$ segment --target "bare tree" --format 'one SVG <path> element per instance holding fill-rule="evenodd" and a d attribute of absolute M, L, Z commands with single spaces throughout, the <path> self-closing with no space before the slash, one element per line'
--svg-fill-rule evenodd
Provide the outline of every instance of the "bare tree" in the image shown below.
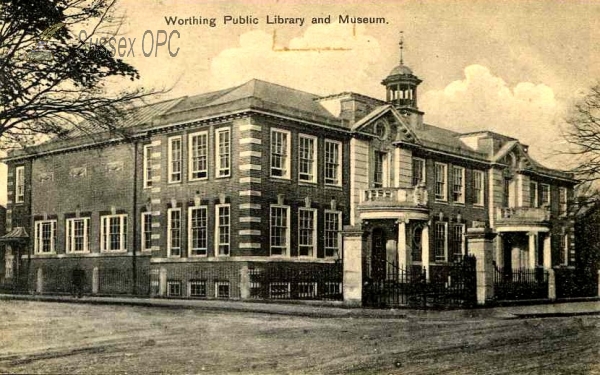
<path fill-rule="evenodd" d="M 588 183 L 590 191 L 585 195 L 597 195 L 589 193 L 597 189 L 597 184 L 600 180 L 600 82 L 591 87 L 588 91 L 574 106 L 567 120 L 567 129 L 563 131 L 563 135 L 568 144 L 568 148 L 563 152 L 573 157 L 572 161 L 576 164 L 572 170 L 576 175 L 578 179 Z"/>
<path fill-rule="evenodd" d="M 47 136 L 62 135 L 74 129 L 89 133 L 107 130 L 117 130 L 118 119 L 133 105 L 157 92 L 140 88 L 117 92 L 109 91 L 109 83 L 117 78 L 135 80 L 139 79 L 139 73 L 134 67 L 115 57 L 101 41 L 118 33 L 122 19 L 116 16 L 115 6 L 116 0 L 1 0 L 0 5 L 0 149 L 6 149 L 28 146 Z"/>

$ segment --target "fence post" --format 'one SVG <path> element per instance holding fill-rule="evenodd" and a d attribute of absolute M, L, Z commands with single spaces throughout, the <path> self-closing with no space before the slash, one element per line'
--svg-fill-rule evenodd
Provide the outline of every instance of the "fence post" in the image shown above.
<path fill-rule="evenodd" d="M 598 297 L 600 297 L 600 270 L 598 270 Z"/>
<path fill-rule="evenodd" d="M 496 235 L 490 228 L 486 227 L 483 228 L 480 227 L 476 228 L 468 228 L 466 234 L 468 246 L 468 253 L 476 257 L 476 293 L 478 305 L 484 305 L 494 298 L 494 287 L 493 276 L 494 270 L 493 263 L 493 240 Z"/>
<path fill-rule="evenodd" d="M 343 236 L 343 249 L 342 253 L 343 259 L 343 300 L 345 305 L 362 306 L 362 236 L 363 232 L 361 226 L 348 226 L 344 227 Z"/>
<path fill-rule="evenodd" d="M 167 272 L 166 268 L 162 267 L 160 268 L 159 277 L 159 296 L 162 297 L 166 296 L 167 286 Z"/>
<path fill-rule="evenodd" d="M 43 270 L 41 267 L 37 269 L 36 282 L 36 293 L 41 294 L 43 294 L 43 283 L 44 285 L 43 278 Z"/>
<path fill-rule="evenodd" d="M 92 294 L 98 294 L 99 290 L 99 269 L 98 267 L 94 267 L 93 269 L 92 278 Z"/>
<path fill-rule="evenodd" d="M 548 297 L 551 301 L 556 300 L 556 280 L 555 273 L 554 269 L 551 268 L 547 270 L 548 274 Z"/>
<path fill-rule="evenodd" d="M 246 264 L 241 267 L 240 272 L 240 298 L 242 299 L 246 299 L 250 298 L 250 281 L 248 265 Z"/>

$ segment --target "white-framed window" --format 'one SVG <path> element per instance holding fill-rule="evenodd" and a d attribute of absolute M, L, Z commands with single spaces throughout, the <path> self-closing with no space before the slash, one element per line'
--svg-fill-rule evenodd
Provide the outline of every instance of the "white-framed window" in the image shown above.
<path fill-rule="evenodd" d="M 230 256 L 231 224 L 231 219 L 230 204 L 220 204 L 215 206 L 215 213 L 216 223 L 215 228 L 216 232 L 215 235 L 215 239 L 216 243 L 215 248 L 218 256 Z"/>
<path fill-rule="evenodd" d="M 188 283 L 188 296 L 191 297 L 199 298 L 203 298 L 207 297 L 207 295 L 206 280 L 190 280 Z"/>
<path fill-rule="evenodd" d="M 447 262 L 448 243 L 447 238 L 448 233 L 447 229 L 449 224 L 445 222 L 436 222 L 434 228 L 434 253 L 436 262 Z"/>
<path fill-rule="evenodd" d="M 547 206 L 549 207 L 551 203 L 550 189 L 550 185 L 546 184 L 541 184 L 541 205 L 543 206 Z"/>
<path fill-rule="evenodd" d="M 299 134 L 298 156 L 299 160 L 298 171 L 298 177 L 299 181 L 317 183 L 317 178 L 316 174 L 317 168 L 317 138 L 309 135 Z"/>
<path fill-rule="evenodd" d="M 269 282 L 269 299 L 291 299 L 291 282 Z"/>
<path fill-rule="evenodd" d="M 271 256 L 285 256 L 289 255 L 290 237 L 290 207 L 281 205 L 270 205 L 270 252 Z"/>
<path fill-rule="evenodd" d="M 277 129 L 271 129 L 270 155 L 271 171 L 271 177 L 290 179 L 290 152 L 291 148 L 290 141 L 290 132 L 285 130 Z"/>
<path fill-rule="evenodd" d="M 181 208 L 169 208 L 167 212 L 168 219 L 167 242 L 168 257 L 181 257 L 181 237 L 182 223 Z"/>
<path fill-rule="evenodd" d="M 142 230 L 141 235 L 141 251 L 151 251 L 152 247 L 152 237 L 151 239 L 152 231 L 152 212 L 143 212 L 141 215 L 141 226 Z"/>
<path fill-rule="evenodd" d="M 168 183 L 175 183 L 182 181 L 182 136 L 175 136 L 168 139 Z"/>
<path fill-rule="evenodd" d="M 316 254 L 317 232 L 316 230 L 317 226 L 317 213 L 316 209 L 306 208 L 299 208 L 298 213 L 298 256 L 303 257 L 314 257 Z"/>
<path fill-rule="evenodd" d="M 215 297 L 218 298 L 226 299 L 230 298 L 230 286 L 229 281 L 216 281 L 215 284 Z"/>
<path fill-rule="evenodd" d="M 46 254 L 55 252 L 56 232 L 56 220 L 43 220 L 35 222 L 35 231 L 34 252 L 37 254 Z"/>
<path fill-rule="evenodd" d="M 208 247 L 207 224 L 207 206 L 200 206 L 198 207 L 190 207 L 188 217 L 188 238 L 189 242 L 188 246 L 189 252 L 189 256 L 207 256 Z"/>
<path fill-rule="evenodd" d="M 297 292 L 298 298 L 316 298 L 318 295 L 318 282 L 314 281 L 315 282 L 298 282 L 297 285 Z"/>
<path fill-rule="evenodd" d="M 215 134 L 216 142 L 216 177 L 229 177 L 231 172 L 231 135 L 229 127 L 224 127 L 216 130 Z"/>
<path fill-rule="evenodd" d="M 373 171 L 374 169 L 373 182 L 373 187 L 380 188 L 384 187 L 385 171 L 385 161 L 387 154 L 384 152 L 378 151 L 374 151 L 374 166 Z"/>
<path fill-rule="evenodd" d="M 412 186 L 418 186 L 426 182 L 426 164 L 424 159 L 418 158 L 412 158 Z"/>
<path fill-rule="evenodd" d="M 447 165 L 442 163 L 435 163 L 435 177 L 436 181 L 435 186 L 435 199 L 441 201 L 447 201 Z"/>
<path fill-rule="evenodd" d="M 454 260 L 460 259 L 465 253 L 464 235 L 465 231 L 465 225 L 456 223 L 451 225 L 450 241 L 449 245 L 450 249 L 449 250 L 452 255 Z"/>
<path fill-rule="evenodd" d="M 479 206 L 484 206 L 484 172 L 477 170 L 473 170 L 473 204 Z"/>
<path fill-rule="evenodd" d="M 531 180 L 530 185 L 530 207 L 539 207 L 538 190 L 538 186 L 537 182 Z"/>
<path fill-rule="evenodd" d="M 24 166 L 20 166 L 15 168 L 15 203 L 22 203 L 24 202 L 25 190 L 25 185 Z"/>
<path fill-rule="evenodd" d="M 188 179 L 192 181 L 195 180 L 200 180 L 208 178 L 208 132 L 205 131 L 194 133 L 189 135 L 188 160 L 188 168 L 189 174 Z"/>
<path fill-rule="evenodd" d="M 182 282 L 177 280 L 173 281 L 167 281 L 167 296 L 172 297 L 177 297 L 182 296 Z"/>
<path fill-rule="evenodd" d="M 568 209 L 567 198 L 567 189 L 563 187 L 559 187 L 559 215 L 566 215 Z"/>
<path fill-rule="evenodd" d="M 324 215 L 324 256 L 327 258 L 341 258 L 340 248 L 341 242 L 340 236 L 341 236 L 342 215 L 341 211 L 325 210 Z"/>
<path fill-rule="evenodd" d="M 464 185 L 465 177 L 465 169 L 462 167 L 452 166 L 452 184 L 453 202 L 458 203 L 465 203 L 465 183 Z"/>
<path fill-rule="evenodd" d="M 148 188 L 152 187 L 152 145 L 144 145 L 143 150 L 143 187 Z"/>
<path fill-rule="evenodd" d="M 72 218 L 66 219 L 66 251 L 69 253 L 74 253 L 89 252 L 89 243 L 90 221 L 89 216 L 84 218 Z"/>
<path fill-rule="evenodd" d="M 127 214 L 119 214 L 117 215 L 106 215 L 101 217 L 101 251 L 107 252 L 114 251 L 126 251 L 127 231 Z"/>
<path fill-rule="evenodd" d="M 325 158 L 324 167 L 325 169 L 324 176 L 325 174 L 324 181 L 326 185 L 330 185 L 341 186 L 342 182 L 342 143 L 335 141 L 325 139 Z"/>

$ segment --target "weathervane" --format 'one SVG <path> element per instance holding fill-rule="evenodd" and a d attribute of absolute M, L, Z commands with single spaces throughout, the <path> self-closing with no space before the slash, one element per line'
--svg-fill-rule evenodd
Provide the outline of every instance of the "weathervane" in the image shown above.
<path fill-rule="evenodd" d="M 403 65 L 403 48 L 404 43 L 403 36 L 403 31 L 400 31 L 400 40 L 399 44 L 400 48 L 400 65 Z"/>

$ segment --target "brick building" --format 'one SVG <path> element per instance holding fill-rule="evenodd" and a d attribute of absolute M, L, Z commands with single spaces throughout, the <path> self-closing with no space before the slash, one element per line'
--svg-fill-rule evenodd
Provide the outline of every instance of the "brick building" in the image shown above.
<path fill-rule="evenodd" d="M 383 264 L 394 264 L 398 269 L 423 268 L 432 276 L 470 250 L 464 234 L 469 227 L 486 226 L 498 235 L 493 241 L 495 265 L 501 268 L 549 268 L 573 262 L 573 224 L 567 214 L 575 180 L 567 173 L 545 168 L 530 157 L 526 146 L 513 138 L 488 131 L 463 134 L 426 124 L 417 105 L 418 76 L 401 63 L 382 82 L 386 92 L 386 101 L 349 92 L 323 97 L 255 79 L 233 88 L 161 102 L 134 110 L 120 124 L 130 134 L 126 138 L 113 134 L 73 134 L 9 156 L 7 230 L 21 226 L 32 238 L 18 252 L 8 247 L 6 261 L 20 262 L 27 288 L 41 292 L 67 292 L 75 274 L 81 275 L 84 293 L 112 293 L 148 290 L 152 295 L 193 297 L 248 298 L 252 293 L 252 269 L 285 269 L 298 273 L 323 273 L 344 263 L 344 297 L 349 303 L 362 301 L 362 284 L 387 278 Z M 291 295 L 341 293 L 341 283 L 302 282 L 293 287 L 290 282 L 278 281 L 269 286 L 270 293 L 285 297 Z M 125 275 L 129 283 L 115 283 Z"/>

